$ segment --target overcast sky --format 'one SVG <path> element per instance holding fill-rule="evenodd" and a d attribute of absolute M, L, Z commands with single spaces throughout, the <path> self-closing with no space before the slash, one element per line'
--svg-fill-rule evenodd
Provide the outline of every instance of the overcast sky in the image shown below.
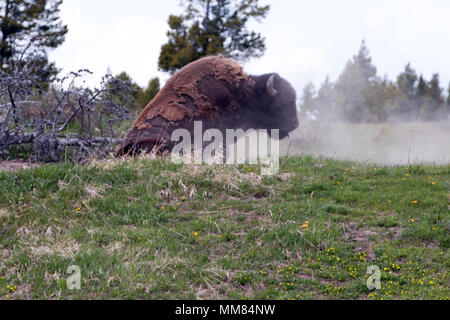
<path fill-rule="evenodd" d="M 266 52 L 263 58 L 252 60 L 244 65 L 245 70 L 252 74 L 277 72 L 293 84 L 299 95 L 304 85 L 311 80 L 318 86 L 328 74 L 334 81 L 342 71 L 347 61 L 358 51 L 361 41 L 365 39 L 380 76 L 386 75 L 393 80 L 407 63 L 411 61 L 412 67 L 429 79 L 433 73 L 439 72 L 441 76 L 441 86 L 447 88 L 450 78 L 450 0 L 307 0 L 265 0 L 260 3 L 272 5 L 270 12 L 262 24 L 252 23 L 252 28 L 266 36 Z M 64 44 L 50 53 L 50 58 L 66 72 L 88 67 L 97 76 L 89 81 L 92 85 L 110 68 L 114 75 L 125 70 L 140 86 L 146 86 L 151 77 L 160 76 L 164 82 L 168 75 L 157 71 L 157 63 L 161 45 L 166 42 L 167 20 L 169 15 L 182 13 L 178 0 L 64 0 L 61 16 L 69 31 Z"/>

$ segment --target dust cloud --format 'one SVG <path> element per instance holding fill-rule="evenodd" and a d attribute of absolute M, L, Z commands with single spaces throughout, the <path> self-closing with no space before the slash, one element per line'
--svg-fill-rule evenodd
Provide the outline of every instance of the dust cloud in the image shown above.
<path fill-rule="evenodd" d="M 299 128 L 291 133 L 289 138 L 282 140 L 280 144 L 280 155 L 310 154 L 323 156 L 335 159 L 349 160 L 384 165 L 398 165 L 428 163 L 443 164 L 450 164 L 450 121 L 430 122 L 405 122 L 373 124 L 350 124 L 342 122 L 334 122 L 326 123 L 319 121 L 308 120 L 300 121 Z"/>

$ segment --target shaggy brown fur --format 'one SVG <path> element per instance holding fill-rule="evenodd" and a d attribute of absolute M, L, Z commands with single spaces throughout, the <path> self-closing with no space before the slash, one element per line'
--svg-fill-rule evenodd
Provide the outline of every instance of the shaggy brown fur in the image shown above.
<path fill-rule="evenodd" d="M 252 80 L 245 74 L 240 66 L 231 60 L 220 57 L 210 57 L 198 60 L 184 67 L 170 79 L 159 93 L 148 105 L 142 112 L 133 125 L 139 128 L 148 120 L 152 119 L 158 115 L 169 121 L 179 121 L 188 115 L 192 115 L 189 109 L 184 106 L 187 102 L 187 96 L 194 101 L 197 108 L 193 115 L 195 117 L 202 117 L 215 118 L 219 116 L 218 111 L 208 95 L 208 88 L 199 88 L 199 82 L 206 77 L 210 79 L 221 80 L 226 82 L 227 91 L 237 91 L 243 83 L 248 82 L 253 85 Z M 233 96 L 229 96 L 228 99 L 232 104 L 234 101 Z"/>
<path fill-rule="evenodd" d="M 256 128 L 261 127 L 253 120 L 260 117 L 254 117 L 255 112 L 264 112 L 256 102 L 261 95 L 258 91 L 257 78 L 247 75 L 239 65 L 232 60 L 219 56 L 214 56 L 198 60 L 186 66 L 176 73 L 166 84 L 158 94 L 144 109 L 135 122 L 132 129 L 127 135 L 117 153 L 118 156 L 126 154 L 144 151 L 148 152 L 155 148 L 160 151 L 174 147 L 170 140 L 171 134 L 176 128 L 184 128 L 192 132 L 194 121 L 202 121 L 204 130 L 211 128 L 228 129 L 239 128 L 246 129 L 251 127 Z M 264 77 L 264 86 L 268 78 Z M 272 97 L 265 97 L 269 101 Z"/>

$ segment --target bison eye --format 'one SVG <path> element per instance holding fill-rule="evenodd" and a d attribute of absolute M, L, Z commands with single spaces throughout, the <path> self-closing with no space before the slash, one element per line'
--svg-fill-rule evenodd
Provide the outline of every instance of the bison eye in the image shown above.
<path fill-rule="evenodd" d="M 277 95 L 278 93 L 279 92 L 275 89 L 273 84 L 275 75 L 272 75 L 268 80 L 266 86 L 268 93 L 273 97 Z"/>

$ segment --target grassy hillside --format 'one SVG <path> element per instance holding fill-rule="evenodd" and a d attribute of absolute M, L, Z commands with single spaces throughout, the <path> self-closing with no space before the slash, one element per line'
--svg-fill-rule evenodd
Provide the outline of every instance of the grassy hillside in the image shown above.
<path fill-rule="evenodd" d="M 450 238 L 449 191 L 450 166 L 415 165 L 410 167 L 381 167 L 303 156 L 282 159 L 280 176 L 261 177 L 257 166 L 190 166 L 174 165 L 167 159 L 144 158 L 96 162 L 85 166 L 58 164 L 10 173 L 0 173 L 0 298 L 90 299 L 133 298 L 156 299 L 329 299 L 449 299 Z M 366 288 L 367 268 L 371 265 L 378 265 L 382 272 L 382 289 L 371 292 Z M 81 290 L 69 290 L 66 285 L 67 269 L 71 264 L 81 267 Z"/>

